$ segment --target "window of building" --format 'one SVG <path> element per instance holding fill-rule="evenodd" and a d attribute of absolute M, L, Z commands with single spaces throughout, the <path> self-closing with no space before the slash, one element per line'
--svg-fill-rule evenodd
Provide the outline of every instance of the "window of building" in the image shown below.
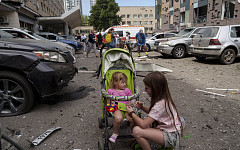
<path fill-rule="evenodd" d="M 148 21 L 144 21 L 144 24 L 147 25 L 148 25 Z"/>
<path fill-rule="evenodd" d="M 148 27 L 145 27 L 145 31 L 148 31 Z"/>
<path fill-rule="evenodd" d="M 172 8 L 173 6 L 173 4 L 174 0 L 169 0 L 169 8 Z"/>
<path fill-rule="evenodd" d="M 221 20 L 223 20 L 225 18 L 234 18 L 235 3 L 235 0 L 222 0 L 222 9 Z"/>
<path fill-rule="evenodd" d="M 206 6 L 199 7 L 194 9 L 194 16 L 193 17 L 194 23 L 203 23 L 207 21 L 207 9 L 208 5 L 204 5 Z"/>
<path fill-rule="evenodd" d="M 122 25 L 125 25 L 127 23 L 124 21 L 122 21 Z"/>
<path fill-rule="evenodd" d="M 148 14 L 145 14 L 144 17 L 147 18 L 148 18 Z"/>
<path fill-rule="evenodd" d="M 133 14 L 133 18 L 137 18 L 137 14 Z"/>
<path fill-rule="evenodd" d="M 142 14 L 138 14 L 138 18 L 142 18 Z"/>
<path fill-rule="evenodd" d="M 133 25 L 137 25 L 137 21 L 133 21 Z"/>
<path fill-rule="evenodd" d="M 129 14 L 127 14 L 127 18 L 131 18 L 131 15 Z"/>
<path fill-rule="evenodd" d="M 150 26 L 149 31 L 153 31 L 153 28 L 151 27 Z"/>
<path fill-rule="evenodd" d="M 79 30 L 75 30 L 75 34 L 78 34 L 79 32 Z"/>
<path fill-rule="evenodd" d="M 180 15 L 180 21 L 181 23 L 185 23 L 185 12 L 181 12 Z"/>
<path fill-rule="evenodd" d="M 153 14 L 149 14 L 149 18 L 153 18 Z"/>
<path fill-rule="evenodd" d="M 121 18 L 125 18 L 125 15 L 121 15 Z"/>
<path fill-rule="evenodd" d="M 140 24 L 138 25 L 142 25 L 142 21 L 137 22 Z"/>
<path fill-rule="evenodd" d="M 151 26 L 153 23 L 153 21 L 148 22 L 150 23 Z"/>
<path fill-rule="evenodd" d="M 131 25 L 131 21 L 127 21 L 127 24 L 130 25 Z"/>

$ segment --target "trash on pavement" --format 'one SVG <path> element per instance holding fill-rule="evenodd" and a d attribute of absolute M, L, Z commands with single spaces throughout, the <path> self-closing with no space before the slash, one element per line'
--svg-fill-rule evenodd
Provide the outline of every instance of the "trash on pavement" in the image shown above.
<path fill-rule="evenodd" d="M 53 132 L 59 129 L 61 129 L 61 127 L 55 127 L 57 128 L 53 128 L 49 129 L 46 131 L 41 135 L 35 139 L 32 143 L 35 147 L 36 146 L 40 144 L 43 140 Z"/>
<path fill-rule="evenodd" d="M 169 72 L 173 72 L 172 70 L 165 68 L 156 64 L 150 63 L 135 63 L 136 71 L 139 72 L 146 72 L 146 71 L 150 72 L 154 71 L 167 72 L 165 73 Z"/>
<path fill-rule="evenodd" d="M 80 86 L 77 90 L 77 92 L 79 92 L 83 91 L 86 87 L 87 86 Z"/>
<path fill-rule="evenodd" d="M 187 135 L 182 138 L 186 139 L 191 138 L 191 135 Z"/>
<path fill-rule="evenodd" d="M 227 89 L 213 88 L 207 88 L 205 89 L 214 90 L 227 91 L 239 91 L 239 89 Z"/>
<path fill-rule="evenodd" d="M 202 90 L 198 89 L 196 89 L 196 91 L 200 91 L 201 92 L 210 94 L 224 97 L 225 95 L 226 97 L 226 95 L 215 93 Z"/>

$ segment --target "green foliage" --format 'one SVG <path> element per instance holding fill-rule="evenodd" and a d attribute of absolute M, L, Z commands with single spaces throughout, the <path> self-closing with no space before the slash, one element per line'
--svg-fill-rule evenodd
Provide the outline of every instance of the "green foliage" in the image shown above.
<path fill-rule="evenodd" d="M 110 27 L 115 25 L 119 25 L 121 21 L 121 17 L 118 16 L 117 13 L 120 9 L 118 5 L 115 1 L 116 0 L 97 0 L 96 4 L 93 6 L 91 12 L 90 10 L 91 15 L 89 17 L 89 25 L 91 25 L 93 26 L 95 30 L 99 31 L 108 29 Z"/>
<path fill-rule="evenodd" d="M 81 15 L 81 19 L 82 21 L 81 26 L 88 26 L 89 22 L 88 24 L 89 16 L 85 15 Z"/>

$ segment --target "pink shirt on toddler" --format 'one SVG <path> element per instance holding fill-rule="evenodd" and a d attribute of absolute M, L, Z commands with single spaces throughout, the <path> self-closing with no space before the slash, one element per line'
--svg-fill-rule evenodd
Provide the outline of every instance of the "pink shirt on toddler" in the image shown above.
<path fill-rule="evenodd" d="M 180 130 L 181 123 L 180 122 L 178 119 L 176 110 L 175 110 L 171 104 L 170 103 L 170 107 L 172 111 L 174 117 L 176 129 L 174 126 L 173 121 L 173 119 L 169 109 L 168 110 L 168 106 L 165 107 L 165 100 L 161 100 L 157 102 L 156 102 L 154 106 L 152 108 L 148 115 L 148 116 L 152 118 L 159 123 L 158 124 L 156 128 L 157 128 L 163 131 L 168 132 L 174 132 L 178 130 Z"/>
<path fill-rule="evenodd" d="M 119 91 L 115 89 L 111 88 L 112 89 L 108 89 L 107 92 L 108 94 L 116 96 L 131 96 L 132 95 L 132 91 L 130 89 L 126 88 L 124 90 L 120 91 Z M 128 101 L 117 101 L 115 102 L 127 104 L 130 102 Z"/>

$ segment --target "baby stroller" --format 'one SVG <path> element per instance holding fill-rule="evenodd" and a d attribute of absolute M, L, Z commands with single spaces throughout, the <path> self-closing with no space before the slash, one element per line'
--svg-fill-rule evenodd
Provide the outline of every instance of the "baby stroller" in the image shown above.
<path fill-rule="evenodd" d="M 140 94 L 140 90 L 136 87 L 135 82 L 136 73 L 135 64 L 131 54 L 126 50 L 118 48 L 114 48 L 109 50 L 105 52 L 103 57 L 102 60 L 102 67 L 101 71 L 102 79 L 101 85 L 102 109 L 102 115 L 98 119 L 99 124 L 99 128 L 105 128 L 104 137 L 104 142 L 100 141 L 98 143 L 98 149 L 103 150 L 107 150 L 112 149 L 111 142 L 108 140 L 110 136 L 109 137 L 108 130 L 112 128 L 109 125 L 108 118 L 113 116 L 108 112 L 106 107 L 107 105 L 107 100 L 127 101 L 135 99 L 138 100 Z M 129 96 L 116 96 L 110 95 L 106 92 L 110 87 L 110 82 L 112 75 L 116 71 L 124 73 L 127 77 L 128 78 L 127 83 L 127 88 L 128 88 L 132 91 L 133 95 Z M 133 137 L 129 134 L 130 135 L 123 135 L 120 134 L 117 139 Z M 140 116 L 140 112 L 136 113 Z"/>

